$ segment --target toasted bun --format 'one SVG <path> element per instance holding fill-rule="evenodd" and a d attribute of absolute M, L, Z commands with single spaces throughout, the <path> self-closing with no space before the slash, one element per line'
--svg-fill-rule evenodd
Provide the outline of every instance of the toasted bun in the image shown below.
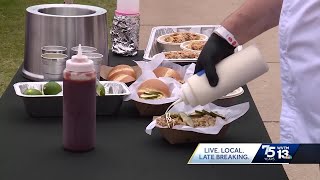
<path fill-rule="evenodd" d="M 133 68 L 127 65 L 118 65 L 114 67 L 113 67 L 111 71 L 109 73 L 107 77 L 109 81 L 110 79 L 111 81 L 120 74 L 125 74 L 130 76 L 134 78 L 136 78 L 136 74 Z"/>
<path fill-rule="evenodd" d="M 116 81 L 126 83 L 128 83 L 136 80 L 135 78 L 126 74 L 118 74 L 118 75 L 111 79 L 111 81 Z"/>
<path fill-rule="evenodd" d="M 165 83 L 160 80 L 156 79 L 151 79 L 144 81 L 138 88 L 138 89 L 137 93 L 140 98 L 142 98 L 141 95 L 146 92 L 156 92 L 161 93 L 163 97 L 162 98 L 170 97 L 171 95 L 169 88 Z"/>
<path fill-rule="evenodd" d="M 154 72 L 157 77 L 170 77 L 176 79 L 177 81 L 181 81 L 182 79 L 178 72 L 177 72 L 174 70 L 170 68 L 164 67 L 159 67 L 155 69 Z"/>

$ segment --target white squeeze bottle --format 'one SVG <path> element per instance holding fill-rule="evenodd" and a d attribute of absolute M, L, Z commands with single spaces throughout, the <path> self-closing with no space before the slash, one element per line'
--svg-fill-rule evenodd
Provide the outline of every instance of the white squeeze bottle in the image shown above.
<path fill-rule="evenodd" d="M 268 71 L 269 69 L 260 52 L 255 46 L 250 46 L 226 58 L 216 65 L 216 70 L 219 77 L 219 84 L 215 87 L 210 86 L 205 73 L 204 70 L 199 72 L 188 79 L 185 84 L 183 84 L 181 89 L 180 96 L 181 100 L 188 104 L 192 106 L 204 105 L 216 100 L 240 87 L 246 84 L 252 80 L 260 76 Z"/>

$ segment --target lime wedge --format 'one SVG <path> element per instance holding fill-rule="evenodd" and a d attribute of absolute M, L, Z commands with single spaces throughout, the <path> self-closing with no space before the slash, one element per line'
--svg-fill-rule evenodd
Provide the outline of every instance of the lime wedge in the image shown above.
<path fill-rule="evenodd" d="M 26 92 L 25 90 L 23 94 L 28 95 L 42 95 L 41 91 L 40 91 L 36 89 L 30 88 L 32 89 L 27 89 Z"/>
<path fill-rule="evenodd" d="M 100 96 L 105 96 L 105 89 L 103 85 L 98 81 L 97 80 L 96 91 L 97 95 Z"/>

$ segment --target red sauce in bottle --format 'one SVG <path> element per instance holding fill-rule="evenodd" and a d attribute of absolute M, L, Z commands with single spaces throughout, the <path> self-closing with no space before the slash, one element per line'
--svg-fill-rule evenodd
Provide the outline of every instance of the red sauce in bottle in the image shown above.
<path fill-rule="evenodd" d="M 63 86 L 63 142 L 64 148 L 73 151 L 87 151 L 93 149 L 95 145 L 96 133 L 96 80 L 95 78 L 87 80 L 73 80 L 68 77 L 71 72 L 65 72 L 66 75 L 64 79 Z"/>
<path fill-rule="evenodd" d="M 96 137 L 96 74 L 93 67 L 93 62 L 89 60 L 84 56 L 80 52 L 80 55 L 73 56 L 72 59 L 67 61 L 66 68 L 64 71 L 63 86 L 63 145 L 66 150 L 75 151 L 88 151 L 94 149 L 95 145 Z"/>

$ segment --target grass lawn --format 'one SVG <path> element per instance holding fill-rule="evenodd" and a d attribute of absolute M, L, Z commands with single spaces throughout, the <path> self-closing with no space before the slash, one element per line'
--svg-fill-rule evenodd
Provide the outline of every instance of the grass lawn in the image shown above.
<path fill-rule="evenodd" d="M 0 0 L 0 60 L 0 97 L 2 95 L 12 78 L 23 61 L 24 53 L 24 36 L 25 28 L 24 30 L 25 20 L 25 9 L 30 6 L 39 4 L 58 3 L 63 3 L 63 0 Z M 116 4 L 116 0 L 75 0 L 74 3 L 80 4 L 84 4 L 98 6 L 107 9 L 108 13 L 108 24 L 110 28 Z"/>

